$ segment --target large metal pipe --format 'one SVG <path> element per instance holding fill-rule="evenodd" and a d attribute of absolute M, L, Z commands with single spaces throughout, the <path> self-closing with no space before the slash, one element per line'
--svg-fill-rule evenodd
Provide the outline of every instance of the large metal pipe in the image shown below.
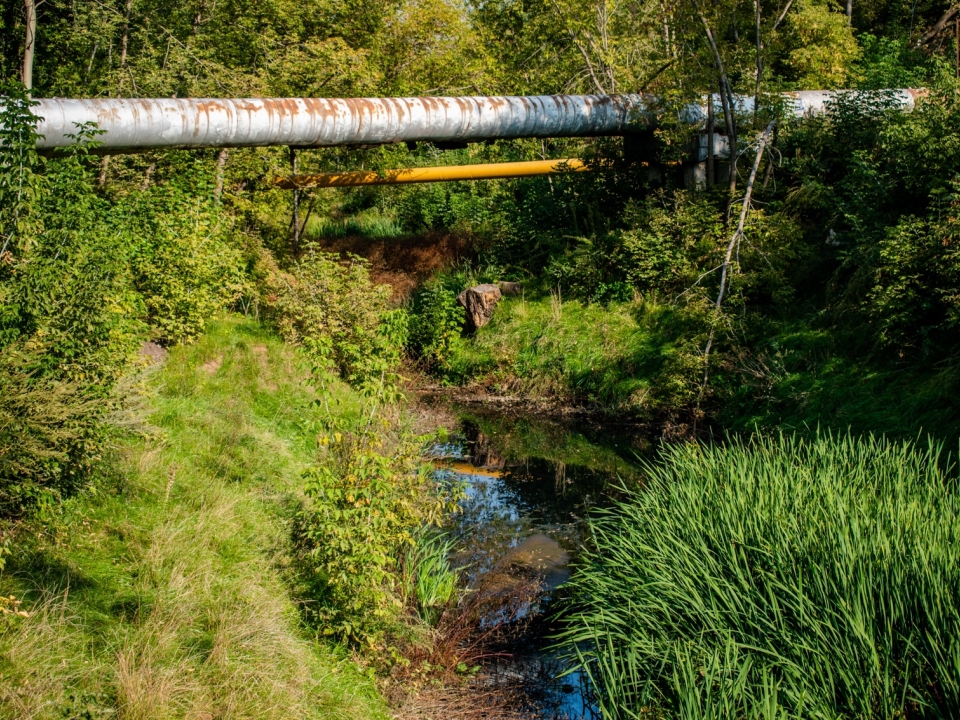
<path fill-rule="evenodd" d="M 559 159 L 515 162 L 411 168 L 388 170 L 381 173 L 370 171 L 354 171 L 308 175 L 297 175 L 280 178 L 274 181 L 275 186 L 286 189 L 405 184 L 525 177 L 568 172 L 585 172 L 589 168 L 579 159 Z"/>
<path fill-rule="evenodd" d="M 474 141 L 492 139 L 620 135 L 649 123 L 651 101 L 639 95 L 560 95 L 552 96 L 446 97 L 335 99 L 42 99 L 34 110 L 38 118 L 38 150 L 52 151 L 72 145 L 78 124 L 95 123 L 103 133 L 97 137 L 103 153 L 137 152 L 149 149 L 276 146 L 311 147 L 382 144 L 406 141 Z M 838 91 L 812 91 L 785 94 L 786 113 L 798 116 L 819 112 Z M 680 120 L 701 125 L 706 117 L 706 105 L 693 104 L 680 111 Z M 893 97 L 904 108 L 912 107 L 921 90 L 896 90 Z M 744 97 L 737 100 L 738 110 L 752 115 L 753 97 Z"/>
<path fill-rule="evenodd" d="M 503 138 L 617 135 L 627 130 L 635 110 L 643 106 L 641 96 L 534 96 L 530 97 L 500 97 L 336 99 L 45 99 L 33 110 L 39 118 L 38 132 L 44 136 L 37 144 L 40 150 L 55 150 L 70 145 L 78 123 L 93 122 L 105 133 L 97 137 L 103 152 L 124 152 L 165 148 L 246 147 L 282 145 L 304 147 L 371 145 L 409 141 L 472 141 Z"/>

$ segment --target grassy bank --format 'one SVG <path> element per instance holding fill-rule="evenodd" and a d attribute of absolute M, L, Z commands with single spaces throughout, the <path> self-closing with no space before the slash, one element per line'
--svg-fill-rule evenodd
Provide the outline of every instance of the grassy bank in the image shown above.
<path fill-rule="evenodd" d="M 0 620 L 0 716 L 12 718 L 121 718 L 135 720 L 174 718 L 386 718 L 387 713 L 372 684 L 348 659 L 304 632 L 289 581 L 289 520 L 299 503 L 300 470 L 313 458 L 313 439 L 301 429 L 310 418 L 312 394 L 297 354 L 247 320 L 235 318 L 219 322 L 194 346 L 175 348 L 162 366 L 149 373 L 131 408 L 117 421 L 125 427 L 95 488 L 45 512 L 18 531 L 0 578 L 0 593 L 18 598 L 30 617 Z M 355 407 L 351 392 L 333 389 L 346 415 Z"/>
<path fill-rule="evenodd" d="M 731 442 L 727 447 L 677 446 L 667 449 L 661 463 L 647 468 L 648 485 L 593 521 L 596 549 L 586 554 L 572 583 L 573 599 L 563 641 L 595 683 L 607 718 L 629 718 L 657 709 L 671 718 L 833 718 L 956 717 L 960 707 L 960 504 L 953 468 L 946 472 L 939 452 L 886 441 L 822 436 L 808 442 L 789 437 Z"/>
<path fill-rule="evenodd" d="M 453 343 L 441 372 L 449 383 L 482 383 L 495 392 L 592 404 L 612 414 L 659 421 L 689 417 L 698 400 L 703 373 L 702 350 L 706 340 L 706 324 L 689 311 L 641 299 L 603 304 L 547 297 L 531 299 L 503 298 L 490 323 L 472 335 Z M 748 344 L 715 349 L 711 370 L 711 380 L 700 407 L 714 423 L 725 429 L 752 431 L 783 428 L 805 432 L 821 427 L 860 433 L 876 432 L 908 439 L 924 432 L 947 439 L 960 433 L 957 364 L 951 356 L 898 362 L 874 350 L 865 334 L 818 329 L 811 323 L 798 321 L 766 324 Z"/>
<path fill-rule="evenodd" d="M 692 370 L 697 363 L 692 353 L 697 336 L 696 328 L 681 312 L 649 302 L 598 304 L 552 297 L 535 299 L 505 298 L 498 305 L 492 321 L 473 337 L 453 345 L 445 372 L 454 381 L 483 380 L 501 391 L 599 404 L 612 411 L 649 416 L 681 406 L 695 391 Z M 693 331 L 680 341 L 683 331 Z"/>

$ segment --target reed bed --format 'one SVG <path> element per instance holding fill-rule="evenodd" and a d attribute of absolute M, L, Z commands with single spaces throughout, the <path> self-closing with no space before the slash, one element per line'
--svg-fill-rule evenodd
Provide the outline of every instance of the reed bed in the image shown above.
<path fill-rule="evenodd" d="M 807 440 L 790 436 L 733 440 L 723 446 L 677 445 L 666 449 L 659 460 L 644 467 L 648 483 L 593 519 L 594 549 L 586 553 L 575 576 L 559 642 L 594 686 L 605 718 L 667 717 L 688 720 L 736 718 L 960 718 L 960 506 L 952 464 L 939 446 L 822 435 Z"/>

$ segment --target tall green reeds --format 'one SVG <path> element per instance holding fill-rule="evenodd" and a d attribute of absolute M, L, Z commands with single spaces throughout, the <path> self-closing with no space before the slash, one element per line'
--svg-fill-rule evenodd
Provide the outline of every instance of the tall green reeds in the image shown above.
<path fill-rule="evenodd" d="M 595 548 L 585 555 L 575 578 L 561 642 L 593 683 L 606 718 L 651 717 L 651 711 L 686 720 L 713 718 L 960 718 L 960 502 L 952 473 L 938 447 L 822 435 L 808 441 L 788 436 L 732 441 L 722 448 L 691 444 L 669 447 L 658 463 L 645 466 L 648 483 L 593 520 Z"/>

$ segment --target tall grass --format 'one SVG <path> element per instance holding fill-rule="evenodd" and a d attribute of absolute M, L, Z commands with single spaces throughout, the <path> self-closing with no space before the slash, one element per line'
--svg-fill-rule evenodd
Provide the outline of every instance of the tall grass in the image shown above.
<path fill-rule="evenodd" d="M 395 238 L 404 235 L 404 230 L 399 221 L 391 214 L 384 214 L 374 207 L 346 217 L 315 217 L 310 219 L 305 228 L 306 239 L 340 238 L 354 236 L 373 238 Z"/>
<path fill-rule="evenodd" d="M 821 435 L 808 440 L 787 436 L 732 441 L 722 448 L 690 444 L 667 448 L 660 462 L 646 466 L 649 483 L 592 521 L 596 549 L 587 553 L 575 578 L 561 643 L 594 683 L 606 718 L 650 717 L 651 711 L 686 720 L 717 718 L 868 718 L 960 717 L 960 502 L 953 478 L 939 447 Z"/>
<path fill-rule="evenodd" d="M 0 580 L 0 594 L 19 598 L 30 617 L 0 623 L 0 719 L 105 718 L 148 720 L 231 718 L 364 720 L 388 716 L 374 684 L 340 653 L 304 630 L 291 591 L 289 524 L 299 501 L 300 471 L 313 457 L 315 436 L 302 428 L 317 411 L 302 357 L 252 322 L 233 318 L 218 322 L 193 346 L 174 348 L 163 365 L 145 380 L 144 416 L 136 416 L 142 434 L 117 437 L 117 457 L 106 465 L 113 472 L 88 493 L 82 493 L 51 509 L 44 521 L 24 526 L 16 536 Z M 345 414 L 360 406 L 354 394 L 337 383 L 333 398 Z"/>

